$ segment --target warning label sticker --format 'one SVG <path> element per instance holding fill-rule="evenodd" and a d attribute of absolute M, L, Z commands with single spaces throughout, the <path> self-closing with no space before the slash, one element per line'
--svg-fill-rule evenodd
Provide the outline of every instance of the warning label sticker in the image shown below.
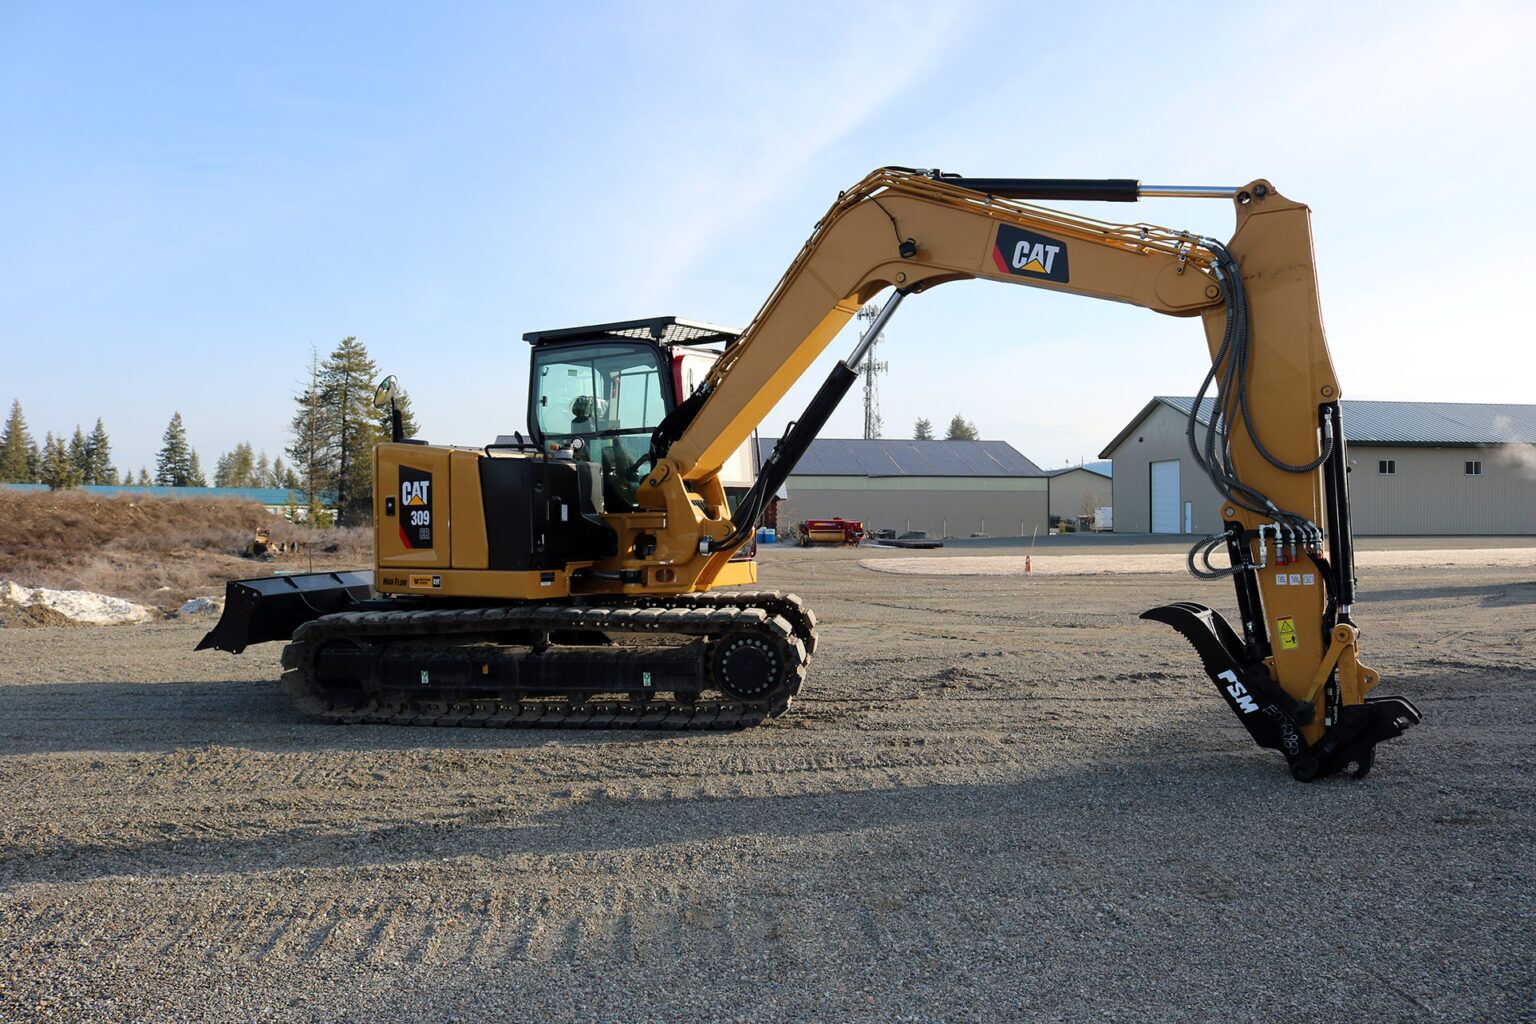
<path fill-rule="evenodd" d="M 1280 649 L 1285 650 L 1296 650 L 1299 645 L 1293 617 L 1281 617 L 1277 623 L 1277 627 Z"/>

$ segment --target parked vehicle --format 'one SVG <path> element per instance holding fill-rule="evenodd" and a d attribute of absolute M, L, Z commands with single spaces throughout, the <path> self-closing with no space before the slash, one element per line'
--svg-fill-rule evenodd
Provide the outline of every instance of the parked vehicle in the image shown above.
<path fill-rule="evenodd" d="M 820 544 L 841 546 L 858 544 L 866 536 L 862 521 L 846 520 L 836 516 L 828 519 L 815 519 L 803 521 L 796 526 L 797 543 L 803 547 Z"/>

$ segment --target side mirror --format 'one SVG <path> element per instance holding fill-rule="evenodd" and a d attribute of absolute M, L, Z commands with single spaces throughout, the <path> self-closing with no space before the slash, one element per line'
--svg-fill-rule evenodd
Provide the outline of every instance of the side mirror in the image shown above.
<path fill-rule="evenodd" d="M 397 377 L 392 374 L 383 378 L 377 387 L 373 400 L 373 405 L 377 408 L 383 409 L 390 401 L 397 384 Z"/>

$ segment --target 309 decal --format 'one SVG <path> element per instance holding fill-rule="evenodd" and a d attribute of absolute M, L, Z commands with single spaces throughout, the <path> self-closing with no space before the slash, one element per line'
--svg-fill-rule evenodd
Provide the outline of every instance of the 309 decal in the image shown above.
<path fill-rule="evenodd" d="M 428 471 L 402 466 L 400 470 L 399 485 L 401 516 L 399 530 L 402 543 L 407 549 L 429 548 L 433 547 L 432 534 L 432 474 Z"/>

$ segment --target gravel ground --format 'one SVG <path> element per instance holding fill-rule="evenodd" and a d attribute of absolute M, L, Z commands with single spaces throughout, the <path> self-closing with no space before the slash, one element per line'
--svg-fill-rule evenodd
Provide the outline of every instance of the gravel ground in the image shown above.
<path fill-rule="evenodd" d="M 1536 1019 L 1532 841 L 1536 836 L 1536 585 L 1530 568 L 1370 568 L 1360 614 L 1366 659 L 1425 713 L 1423 726 L 1382 749 L 1369 779 L 1299 785 L 1231 719 L 1181 639 L 1135 614 L 1171 598 L 1229 605 L 1227 590 L 1176 576 L 899 577 L 860 569 L 858 551 L 775 549 L 764 554 L 763 581 L 801 592 L 824 620 L 808 691 L 784 720 L 736 734 L 559 733 L 315 725 L 294 716 L 280 693 L 275 646 L 238 656 L 190 651 L 204 625 L 0 630 L 0 1020 L 179 1021 L 780 1020 L 919 1021 L 1508 1021 Z"/>

